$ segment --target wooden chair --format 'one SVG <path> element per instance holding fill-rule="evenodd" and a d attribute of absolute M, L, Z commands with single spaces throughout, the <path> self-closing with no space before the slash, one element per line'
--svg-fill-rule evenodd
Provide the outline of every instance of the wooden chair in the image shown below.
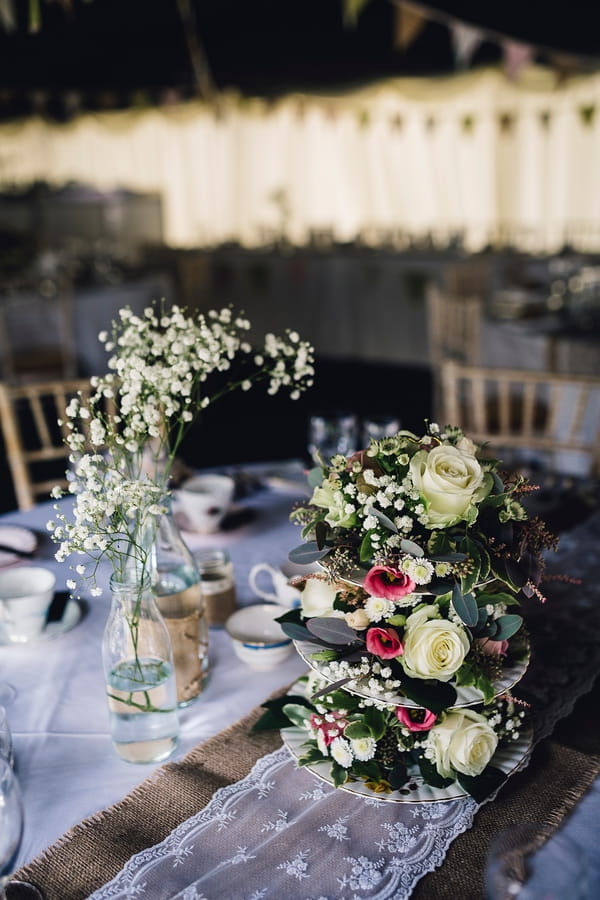
<path fill-rule="evenodd" d="M 446 360 L 450 359 L 467 364 L 478 365 L 480 361 L 482 302 L 476 295 L 465 296 L 450 294 L 434 283 L 427 286 L 426 295 L 429 357 L 432 370 L 433 390 L 433 417 L 439 420 L 442 412 L 442 395 L 441 372 L 442 366 Z"/>
<path fill-rule="evenodd" d="M 492 453 L 510 464 L 517 460 L 539 461 L 549 471 L 596 476 L 600 474 L 600 377 L 554 373 L 531 370 L 493 369 L 464 365 L 448 359 L 442 366 L 442 415 L 439 424 L 460 426 L 474 441 L 487 443 Z"/>
<path fill-rule="evenodd" d="M 0 382 L 0 424 L 4 440 L 6 455 L 12 477 L 18 508 L 24 510 L 32 508 L 40 497 L 47 499 L 52 488 L 56 485 L 66 486 L 65 469 L 70 450 L 63 442 L 67 428 L 58 425 L 58 418 L 62 419 L 69 401 L 80 392 L 84 400 L 89 398 L 91 389 L 89 379 L 71 379 L 69 380 L 34 384 L 12 385 Z"/>

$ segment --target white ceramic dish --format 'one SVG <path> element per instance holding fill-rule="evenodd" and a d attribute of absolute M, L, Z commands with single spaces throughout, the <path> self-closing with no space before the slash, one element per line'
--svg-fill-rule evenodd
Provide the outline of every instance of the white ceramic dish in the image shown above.
<path fill-rule="evenodd" d="M 0 543 L 5 549 L 0 549 L 0 568 L 17 564 L 22 563 L 24 558 L 23 554 L 29 555 L 33 554 L 37 547 L 38 541 L 36 534 L 32 531 L 22 526 L 4 525 L 0 525 Z M 13 547 L 15 552 L 10 552 Z"/>
<path fill-rule="evenodd" d="M 340 789 L 369 800 L 399 803 L 431 803 L 451 801 L 469 796 L 457 781 L 446 788 L 436 788 L 424 783 L 422 777 L 415 771 L 406 786 L 388 794 L 376 793 L 360 781 L 350 782 L 341 786 Z M 504 772 L 508 776 L 514 773 L 527 759 L 531 751 L 532 743 L 532 732 L 524 730 L 518 740 L 498 750 L 493 757 L 490 764 Z M 297 759 L 301 757 L 305 751 L 304 743 L 307 737 L 306 729 L 298 727 L 289 727 L 281 730 L 282 739 L 292 755 Z M 325 761 L 302 766 L 328 784 L 333 785 L 333 781 L 329 773 L 329 764 Z"/>
<path fill-rule="evenodd" d="M 0 646 L 28 647 L 32 644 L 48 641 L 59 637 L 73 629 L 82 619 L 84 610 L 80 602 L 74 599 L 71 599 L 67 601 L 61 620 L 48 622 L 40 633 L 35 637 L 25 643 L 6 642 L 4 636 L 0 633 Z"/>
<path fill-rule="evenodd" d="M 36 566 L 23 565 L 0 570 L 0 631 L 7 643 L 27 642 L 35 638 L 42 632 L 46 622 L 46 616 L 52 600 L 56 579 L 54 574 L 51 570 Z"/>
<path fill-rule="evenodd" d="M 243 607 L 231 615 L 225 623 L 225 629 L 230 636 L 237 656 L 250 667 L 258 671 L 266 671 L 274 667 L 289 655 L 293 647 L 291 639 L 286 636 L 276 618 L 289 610 L 285 606 L 269 603 Z"/>
<path fill-rule="evenodd" d="M 344 690 L 361 697 L 378 700 L 393 705 L 414 708 L 419 708 L 418 704 L 403 695 L 397 694 L 388 697 L 370 690 L 358 680 L 351 681 L 344 685 Z M 500 678 L 494 681 L 494 691 L 496 696 L 506 692 L 521 680 L 527 669 L 530 657 L 529 645 L 527 654 L 523 660 L 511 666 L 504 667 Z M 312 659 L 311 654 L 321 651 L 321 646 L 307 642 L 295 641 L 295 646 L 298 653 L 309 666 L 320 675 L 332 683 L 338 679 L 323 672 L 324 664 Z M 465 707 L 479 704 L 483 702 L 483 694 L 476 688 L 469 686 L 456 686 L 457 698 L 454 706 Z"/>

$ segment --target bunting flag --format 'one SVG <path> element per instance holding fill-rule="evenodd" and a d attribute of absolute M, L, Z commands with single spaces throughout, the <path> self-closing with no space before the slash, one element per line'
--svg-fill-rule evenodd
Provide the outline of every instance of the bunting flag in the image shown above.
<path fill-rule="evenodd" d="M 518 80 L 520 73 L 528 64 L 532 62 L 534 55 L 534 48 L 530 45 L 515 41 L 509 40 L 503 40 L 502 45 L 504 70 L 508 78 L 514 81 Z"/>
<path fill-rule="evenodd" d="M 425 26 L 428 20 L 426 16 L 418 9 L 408 3 L 402 3 L 395 4 L 394 11 L 394 46 L 404 51 L 414 42 Z"/>
<path fill-rule="evenodd" d="M 455 62 L 458 68 L 463 69 L 468 67 L 475 52 L 484 39 L 484 34 L 479 28 L 458 21 L 451 24 L 451 31 Z"/>
<path fill-rule="evenodd" d="M 7 33 L 11 33 L 15 31 L 17 27 L 17 22 L 14 4 L 14 0 L 0 0 L 0 25 Z"/>

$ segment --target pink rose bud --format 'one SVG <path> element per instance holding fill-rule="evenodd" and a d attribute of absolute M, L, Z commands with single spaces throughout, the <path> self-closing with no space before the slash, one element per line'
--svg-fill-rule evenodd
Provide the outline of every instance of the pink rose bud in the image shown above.
<path fill-rule="evenodd" d="M 478 642 L 483 652 L 489 655 L 500 656 L 505 656 L 507 652 L 509 644 L 508 640 L 497 641 L 486 638 L 479 638 Z"/>
<path fill-rule="evenodd" d="M 403 646 L 395 629 L 391 628 L 372 627 L 366 632 L 366 647 L 369 652 L 382 659 L 390 659 L 403 654 Z"/>
<path fill-rule="evenodd" d="M 414 581 L 407 575 L 400 570 L 389 566 L 372 566 L 365 578 L 363 584 L 364 589 L 373 596 L 384 598 L 393 602 L 413 592 L 416 586 Z"/>
<path fill-rule="evenodd" d="M 396 713 L 398 720 L 410 730 L 416 732 L 429 730 L 437 720 L 437 716 L 432 712 L 423 708 L 396 707 Z"/>

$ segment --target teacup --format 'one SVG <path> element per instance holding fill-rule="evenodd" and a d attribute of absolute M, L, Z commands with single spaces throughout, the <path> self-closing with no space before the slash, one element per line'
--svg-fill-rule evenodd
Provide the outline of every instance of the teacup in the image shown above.
<path fill-rule="evenodd" d="M 41 634 L 45 626 L 47 613 L 53 597 L 55 582 L 55 576 L 50 570 L 32 566 L 21 566 L 0 572 L 0 628 L 9 642 L 22 643 L 34 639 Z"/>
<path fill-rule="evenodd" d="M 236 655 L 251 668 L 257 671 L 268 671 L 288 656 L 292 649 L 292 640 L 286 636 L 276 618 L 286 612 L 288 608 L 273 604 L 261 604 L 244 607 L 237 611 L 226 620 L 225 629 L 231 638 Z"/>
<path fill-rule="evenodd" d="M 217 532 L 230 506 L 234 491 L 235 483 L 232 477 L 216 474 L 200 474 L 186 480 L 174 494 L 176 508 L 180 510 L 187 521 L 191 530 L 201 534 L 211 534 Z"/>
<path fill-rule="evenodd" d="M 300 602 L 300 592 L 297 588 L 290 584 L 288 576 L 282 569 L 276 568 L 267 563 L 262 562 L 253 566 L 249 573 L 249 584 L 253 592 L 262 599 L 288 607 L 298 606 Z M 258 582 L 258 577 L 264 572 L 270 583 L 270 590 L 264 588 Z M 265 584 L 264 576 L 261 583 Z"/>

